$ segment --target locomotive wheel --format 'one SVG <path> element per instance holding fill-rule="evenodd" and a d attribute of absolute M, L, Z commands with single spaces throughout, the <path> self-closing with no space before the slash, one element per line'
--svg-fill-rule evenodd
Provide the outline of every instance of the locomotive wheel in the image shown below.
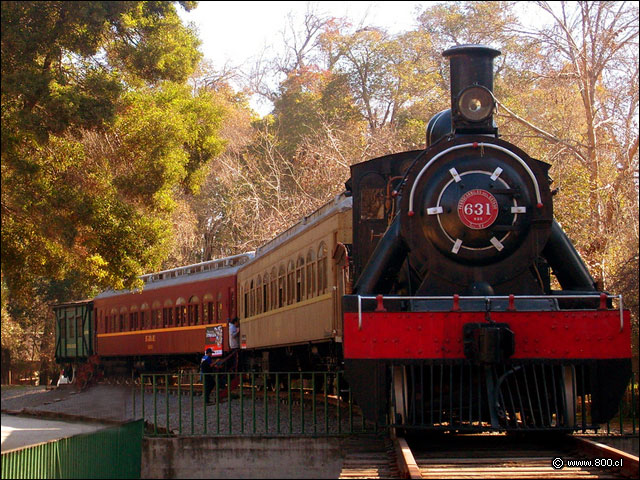
<path fill-rule="evenodd" d="M 565 407 L 565 427 L 575 428 L 576 424 L 576 396 L 575 373 L 572 366 L 565 366 L 563 369 L 564 393 Z"/>
<path fill-rule="evenodd" d="M 392 395 L 393 401 L 391 407 L 391 417 L 396 424 L 404 424 L 407 415 L 409 394 L 407 383 L 406 368 L 403 366 L 393 366 L 392 384 Z"/>

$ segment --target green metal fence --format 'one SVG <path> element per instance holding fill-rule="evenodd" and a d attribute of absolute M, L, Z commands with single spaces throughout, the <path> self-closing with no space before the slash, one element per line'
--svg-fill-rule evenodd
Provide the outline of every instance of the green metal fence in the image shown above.
<path fill-rule="evenodd" d="M 607 435 L 616 434 L 624 435 L 629 434 L 635 435 L 639 432 L 637 431 L 640 411 L 638 407 L 639 399 L 639 392 L 638 377 L 637 373 L 633 372 L 630 382 L 621 400 L 616 421 L 607 423 L 606 428 Z"/>
<path fill-rule="evenodd" d="M 205 380 L 201 374 L 189 372 L 176 375 L 162 374 L 145 374 L 141 376 L 141 385 L 133 399 L 134 416 L 144 418 L 150 426 L 147 430 L 147 435 L 155 436 L 172 435 L 309 435 L 320 436 L 375 432 L 376 426 L 363 418 L 360 409 L 353 402 L 351 391 L 346 384 L 342 373 L 312 372 L 245 373 L 241 374 L 223 373 L 204 374 L 212 382 L 209 403 L 203 394 Z"/>
<path fill-rule="evenodd" d="M 93 433 L 83 434 L 8 452 L 2 454 L 2 479 L 26 479 L 49 478 L 53 479 L 72 478 L 140 478 L 142 443 L 144 425 L 142 419 L 125 424 L 106 428 Z"/>
<path fill-rule="evenodd" d="M 359 407 L 353 403 L 353 398 L 342 372 L 295 372 L 261 373 L 254 372 L 241 374 L 223 373 L 205 374 L 211 381 L 210 403 L 203 396 L 204 384 L 202 375 L 198 373 L 164 374 L 142 374 L 140 388 L 133 390 L 134 418 L 144 418 L 148 424 L 147 435 L 154 436 L 185 435 L 269 435 L 298 436 L 302 435 L 321 436 L 346 435 L 357 433 L 374 433 L 381 427 L 365 420 Z M 637 434 L 638 422 L 638 376 L 634 373 L 620 404 L 620 410 L 616 420 L 601 426 L 597 433 L 615 435 Z M 578 431 L 594 431 L 590 419 L 590 395 L 578 398 L 576 409 Z"/>

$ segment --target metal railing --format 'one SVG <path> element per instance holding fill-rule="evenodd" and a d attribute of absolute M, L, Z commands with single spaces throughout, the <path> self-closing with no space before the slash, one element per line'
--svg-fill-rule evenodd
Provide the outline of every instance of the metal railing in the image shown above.
<path fill-rule="evenodd" d="M 624 320 L 624 312 L 622 295 L 613 295 L 595 292 L 593 294 L 559 295 L 500 295 L 478 296 L 462 296 L 458 294 L 442 296 L 395 296 L 391 295 L 387 296 L 381 295 L 374 296 L 368 295 L 354 295 L 357 299 L 358 315 L 358 329 L 362 330 L 363 311 L 363 301 L 377 301 L 377 306 L 375 312 L 384 311 L 384 300 L 403 301 L 451 301 L 451 310 L 455 311 L 459 309 L 459 301 L 481 301 L 488 302 L 486 306 L 490 307 L 492 301 L 499 301 L 508 302 L 510 308 L 515 308 L 515 302 L 521 300 L 599 300 L 600 304 L 600 309 L 606 309 L 606 302 L 614 299 L 618 301 L 618 307 L 620 322 L 620 332 L 623 332 Z"/>
<path fill-rule="evenodd" d="M 353 397 L 342 372 L 284 372 L 216 373 L 206 374 L 212 383 L 209 403 L 203 396 L 204 385 L 202 374 L 193 372 L 174 374 L 142 374 L 139 387 L 133 389 L 133 418 L 145 418 L 146 434 L 151 436 L 232 435 L 332 436 L 359 433 L 376 433 L 385 427 L 365 420 L 359 406 L 354 404 Z M 639 422 L 637 373 L 633 373 L 615 420 L 599 426 L 598 433 L 609 435 L 637 435 Z M 480 392 L 462 390 L 445 402 L 434 397 L 430 404 L 436 406 L 461 401 L 471 395 L 473 407 L 465 409 L 451 407 L 420 412 L 420 416 L 409 408 L 405 414 L 427 423 L 434 423 L 430 416 L 435 415 L 451 422 L 450 416 L 468 417 L 470 429 L 481 429 L 482 425 L 473 416 L 487 399 L 478 400 Z M 578 396 L 573 408 L 577 431 L 584 433 L 595 432 L 591 420 L 591 395 Z M 511 426 L 519 429 L 522 418 L 513 405 L 519 405 L 518 384 L 503 387 L 503 404 L 514 409 L 506 412 L 515 423 Z M 540 412 L 561 411 L 562 404 L 552 409 L 545 403 L 540 408 Z M 558 372 L 541 370 L 529 372 L 533 375 L 552 376 Z M 555 425 L 557 418 L 552 415 L 548 425 L 541 418 L 539 427 L 543 428 Z M 414 379 L 417 390 L 423 389 L 424 398 L 429 400 L 431 393 Z M 456 378 L 456 384 L 466 385 L 464 378 Z M 585 375 L 578 366 L 573 375 Z M 527 398 L 539 399 L 540 391 Z M 524 377 L 526 372 L 517 372 Z"/>
<path fill-rule="evenodd" d="M 360 409 L 354 404 L 351 392 L 344 379 L 343 372 L 260 372 L 238 373 L 206 373 L 187 372 L 176 374 L 142 374 L 140 380 L 140 387 L 133 391 L 133 412 L 135 418 L 143 417 L 147 425 L 146 434 L 152 436 L 193 435 L 236 435 L 329 436 L 376 432 L 375 424 L 365 421 Z M 203 394 L 207 382 L 210 386 L 209 403 Z"/>
<path fill-rule="evenodd" d="M 605 430 L 607 435 L 637 435 L 639 422 L 640 410 L 638 407 L 639 397 L 638 393 L 639 388 L 638 379 L 638 374 L 632 371 L 632 376 L 629 384 L 620 402 L 619 409 L 616 420 L 608 422 Z"/>
<path fill-rule="evenodd" d="M 108 428 L 92 433 L 82 434 L 11 451 L 2 454 L 2 479 L 13 479 L 46 478 L 50 479 L 69 478 L 140 478 L 143 430 L 143 422 L 139 420 Z"/>

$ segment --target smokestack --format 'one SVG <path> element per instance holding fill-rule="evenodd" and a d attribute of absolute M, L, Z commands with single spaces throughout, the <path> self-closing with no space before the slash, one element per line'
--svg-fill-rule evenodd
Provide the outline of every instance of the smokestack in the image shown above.
<path fill-rule="evenodd" d="M 496 133 L 497 129 L 493 122 L 493 113 L 495 106 L 492 95 L 493 89 L 493 59 L 502 53 L 500 51 L 486 46 L 478 45 L 463 45 L 450 48 L 443 52 L 443 56 L 450 58 L 450 75 L 452 120 L 453 132 L 458 133 Z"/>

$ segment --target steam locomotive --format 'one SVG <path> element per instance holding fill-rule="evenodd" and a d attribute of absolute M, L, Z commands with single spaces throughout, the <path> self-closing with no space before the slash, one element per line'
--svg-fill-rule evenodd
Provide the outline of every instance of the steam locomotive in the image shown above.
<path fill-rule="evenodd" d="M 254 252 L 143 276 L 144 291 L 105 292 L 94 299 L 55 306 L 57 325 L 56 356 L 60 362 L 76 362 L 85 354 L 125 370 L 156 371 L 190 363 L 195 366 L 207 346 L 222 358 L 229 354 L 228 319 L 239 316 L 242 350 L 240 369 L 270 372 L 344 369 L 350 388 L 366 419 L 403 428 L 455 431 L 536 430 L 572 431 L 582 425 L 604 423 L 614 415 L 631 373 L 629 311 L 613 307 L 614 296 L 598 290 L 584 263 L 554 217 L 548 164 L 534 159 L 513 144 L 500 139 L 494 119 L 493 60 L 501 52 L 484 46 L 464 45 L 443 52 L 450 59 L 451 108 L 435 115 L 428 124 L 426 149 L 388 155 L 353 165 L 346 191 Z M 578 408 L 577 399 L 590 396 L 590 416 Z M 561 288 L 553 290 L 553 276 Z"/>
<path fill-rule="evenodd" d="M 466 45 L 448 49 L 442 54 L 450 60 L 451 108 L 434 116 L 428 124 L 426 150 L 385 156 L 352 167 L 353 231 L 354 294 L 343 297 L 345 371 L 358 401 L 369 417 L 381 420 L 390 410 L 398 427 L 455 430 L 558 430 L 575 428 L 582 413 L 576 411 L 576 397 L 590 395 L 592 422 L 603 422 L 613 416 L 630 375 L 630 330 L 628 312 L 612 310 L 610 296 L 598 290 L 584 263 L 554 217 L 548 164 L 538 161 L 513 144 L 500 139 L 494 119 L 493 60 L 501 52 L 484 46 Z M 394 199 L 378 210 L 370 204 L 390 190 Z M 552 291 L 552 274 L 562 288 Z"/>

